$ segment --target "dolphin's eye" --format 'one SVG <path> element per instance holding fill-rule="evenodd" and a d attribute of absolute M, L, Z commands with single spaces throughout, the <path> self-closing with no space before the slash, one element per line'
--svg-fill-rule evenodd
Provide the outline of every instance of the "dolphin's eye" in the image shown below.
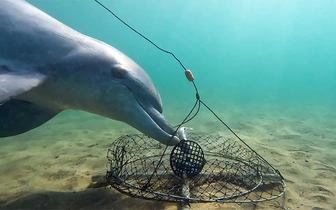
<path fill-rule="evenodd" d="M 115 64 L 117 65 L 112 66 L 111 71 L 111 73 L 114 78 L 123 79 L 124 79 L 127 73 L 127 69 L 123 66 L 119 64 Z"/>

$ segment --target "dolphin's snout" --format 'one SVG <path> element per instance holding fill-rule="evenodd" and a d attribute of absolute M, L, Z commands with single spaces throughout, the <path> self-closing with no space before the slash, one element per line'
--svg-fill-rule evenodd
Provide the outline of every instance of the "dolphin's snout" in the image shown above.
<path fill-rule="evenodd" d="M 152 128 L 156 129 L 160 129 L 163 135 L 162 138 L 158 137 L 155 139 L 166 145 L 172 146 L 177 144 L 180 140 L 177 136 L 175 130 L 172 125 L 169 124 L 169 123 L 159 111 L 153 108 L 145 108 L 145 110 L 152 120 L 157 126 Z"/>
<path fill-rule="evenodd" d="M 139 66 L 136 64 L 134 62 L 132 67 L 128 67 L 128 72 L 127 76 L 123 78 L 123 83 L 131 93 L 128 95 L 133 97 L 133 102 L 135 102 L 131 116 L 130 115 L 127 123 L 131 125 L 141 132 L 158 141 L 166 145 L 174 145 L 179 142 L 179 138 L 177 137 L 173 128 L 164 117 L 162 113 L 163 109 L 161 98 L 149 75 Z M 123 65 L 127 66 L 126 64 Z"/>

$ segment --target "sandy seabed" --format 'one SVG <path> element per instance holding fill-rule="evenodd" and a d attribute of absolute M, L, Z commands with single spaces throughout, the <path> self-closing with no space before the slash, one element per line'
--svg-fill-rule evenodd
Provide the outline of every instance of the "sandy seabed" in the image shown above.
<path fill-rule="evenodd" d="M 178 204 L 132 198 L 124 195 L 110 187 L 90 188 L 91 176 L 105 173 L 107 164 L 106 153 L 107 149 L 115 139 L 122 135 L 136 132 L 132 128 L 111 120 L 85 113 L 72 111 L 66 111 L 39 128 L 19 136 L 2 139 L 0 150 L 0 209 L 126 209 L 163 209 L 168 210 L 179 209 Z M 308 115 L 301 114 L 293 111 L 268 110 L 268 112 L 242 112 L 237 108 L 228 115 L 222 113 L 233 129 L 253 148 L 273 166 L 279 170 L 286 180 L 287 188 L 285 196 L 276 200 L 257 204 L 245 204 L 241 205 L 226 203 L 191 204 L 192 209 L 223 209 L 227 210 L 242 209 L 288 209 L 327 210 L 336 209 L 336 137 L 335 133 L 336 125 L 336 114 L 322 108 L 311 108 Z M 219 129 L 223 129 L 212 115 L 203 115 L 199 124 L 191 123 L 193 127 L 202 132 L 214 132 Z"/>

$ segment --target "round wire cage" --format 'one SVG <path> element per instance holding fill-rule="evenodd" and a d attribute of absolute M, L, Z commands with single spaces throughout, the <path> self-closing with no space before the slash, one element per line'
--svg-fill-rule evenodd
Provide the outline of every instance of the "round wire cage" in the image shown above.
<path fill-rule="evenodd" d="M 168 147 L 144 135 L 128 135 L 122 136 L 115 140 L 107 153 L 107 157 L 109 162 L 109 168 L 107 172 L 107 179 L 110 185 L 119 191 L 133 197 L 163 201 L 174 202 L 233 202 L 237 203 L 260 202 L 275 199 L 283 195 L 286 189 L 285 181 L 280 173 L 254 151 L 239 142 L 231 139 L 227 139 L 218 134 L 205 135 L 194 133 L 188 133 L 188 144 L 197 149 L 199 155 L 195 158 L 191 158 L 190 164 L 188 164 L 188 155 L 190 151 L 177 146 L 173 147 Z M 185 193 L 186 181 L 188 185 L 188 194 Z M 193 164 L 197 169 L 192 169 Z"/>

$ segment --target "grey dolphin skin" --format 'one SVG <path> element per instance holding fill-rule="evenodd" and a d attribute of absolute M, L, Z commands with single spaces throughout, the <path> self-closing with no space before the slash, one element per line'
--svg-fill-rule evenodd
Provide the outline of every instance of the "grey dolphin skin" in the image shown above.
<path fill-rule="evenodd" d="M 150 78 L 140 66 L 120 51 L 105 43 L 82 34 L 65 25 L 23 0 L 0 0 L 0 137 L 14 136 L 28 131 L 41 125 L 62 111 L 68 109 L 81 110 L 103 116 L 126 123 L 134 128 L 166 145 L 174 145 L 179 142 L 179 138 L 175 136 L 173 127 L 167 122 L 162 114 L 162 106 L 161 99 Z"/>

